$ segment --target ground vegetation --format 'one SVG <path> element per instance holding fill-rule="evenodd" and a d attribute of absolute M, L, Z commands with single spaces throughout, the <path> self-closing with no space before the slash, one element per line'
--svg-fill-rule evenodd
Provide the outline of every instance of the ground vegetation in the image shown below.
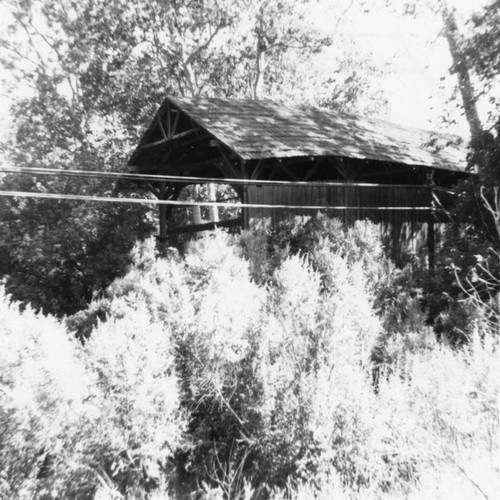
<path fill-rule="evenodd" d="M 4 295 L 1 308 L 4 344 L 1 356 L 1 494 L 5 498 L 182 498 L 331 498 L 332 494 L 341 498 L 450 498 L 493 498 L 498 482 L 498 337 L 478 308 L 473 320 L 463 324 L 470 341 L 459 346 L 438 342 L 413 291 L 381 256 L 381 244 L 374 226 L 363 222 L 348 230 L 337 221 L 321 218 L 307 225 L 296 222 L 293 236 L 285 239 L 286 232 L 237 237 L 218 232 L 190 242 L 184 251 L 158 258 L 153 239 L 135 247 L 127 274 L 112 283 L 103 297 L 92 302 L 88 309 L 61 321 L 20 307 Z"/>

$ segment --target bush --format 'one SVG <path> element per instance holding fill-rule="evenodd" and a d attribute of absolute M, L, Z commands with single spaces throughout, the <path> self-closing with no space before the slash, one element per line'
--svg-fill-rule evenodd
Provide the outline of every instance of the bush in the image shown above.
<path fill-rule="evenodd" d="M 16 319 L 33 317 L 33 328 L 47 320 L 62 337 L 71 368 L 82 373 L 81 397 L 71 393 L 79 409 L 64 432 L 50 428 L 53 421 L 67 421 L 65 399 L 51 386 L 46 389 L 55 417 L 48 418 L 38 399 L 29 400 L 33 418 L 24 428 L 42 443 L 45 428 L 65 445 L 49 449 L 53 464 L 44 479 L 36 479 L 38 468 L 26 479 L 14 464 L 11 476 L 21 478 L 14 484 L 6 483 L 11 492 L 25 490 L 36 499 L 42 485 L 74 498 L 90 498 L 96 494 L 119 498 L 158 498 L 167 494 L 176 498 L 326 498 L 333 494 L 347 498 L 439 497 L 457 485 L 472 499 L 480 490 L 488 494 L 497 477 L 498 393 L 498 340 L 487 317 L 476 309 L 471 345 L 458 349 L 438 342 L 422 318 L 417 282 L 407 268 L 387 276 L 392 264 L 379 256 L 379 245 L 370 226 L 358 225 L 349 232 L 334 222 L 322 221 L 336 238 L 311 232 L 302 234 L 293 253 L 286 242 L 275 249 L 261 246 L 269 236 L 252 243 L 247 232 L 242 243 L 219 231 L 190 242 L 182 257 L 174 252 L 166 259 L 156 257 L 152 240 L 136 247 L 129 272 L 110 286 L 105 295 L 80 316 L 69 318 L 67 324 L 89 336 L 83 346 L 66 338 L 64 328 L 52 319 L 8 309 Z M 18 428 L 12 423 L 24 410 L 22 405 L 11 414 L 1 413 L 7 429 Z M 372 379 L 377 345 L 382 353 L 376 387 Z M 15 439 L 9 438 L 10 458 L 24 453 Z M 251 245 L 269 257 L 257 268 Z M 5 373 L 16 373 L 16 364 L 9 361 Z M 20 336 L 33 351 L 33 338 Z M 4 360 L 18 359 L 7 353 Z"/>
<path fill-rule="evenodd" d="M 323 451 L 330 447 L 314 435 L 315 422 L 312 409 L 325 406 L 324 394 L 316 389 L 322 376 L 331 372 L 339 360 L 349 360 L 345 365 L 349 378 L 353 369 L 362 379 L 367 377 L 370 351 L 379 329 L 379 324 L 371 308 L 371 299 L 365 289 L 366 282 L 360 266 L 332 252 L 329 269 L 320 274 L 308 257 L 290 256 L 283 259 L 269 278 L 267 286 L 258 288 L 250 279 L 248 263 L 236 255 L 236 248 L 227 246 L 226 237 L 220 236 L 198 239 L 187 251 L 185 259 L 195 312 L 187 343 L 183 342 L 184 364 L 189 367 L 190 389 L 188 405 L 195 409 L 192 430 L 194 442 L 207 443 L 193 450 L 189 462 L 195 475 L 222 487 L 227 492 L 230 484 L 237 483 L 238 475 L 250 478 L 257 492 L 284 485 L 290 477 L 303 478 L 315 472 L 323 461 L 333 462 Z M 348 483 L 352 472 L 345 470 L 347 466 L 340 458 L 336 463 Z M 335 285 L 326 290 L 324 283 L 325 278 Z M 235 345 L 239 347 L 237 353 L 227 348 Z M 364 387 L 371 390 L 368 382 Z"/>
<path fill-rule="evenodd" d="M 453 497 L 470 498 L 481 497 L 480 488 L 489 496 L 498 486 L 500 478 L 493 464 L 497 463 L 499 450 L 497 436 L 499 420 L 498 409 L 499 386 L 495 374 L 499 360 L 498 340 L 487 324 L 476 324 L 476 332 L 472 343 L 458 350 L 444 345 L 435 343 L 425 350 L 407 354 L 405 359 L 398 361 L 397 367 L 391 376 L 381 380 L 378 409 L 378 428 L 387 428 L 386 450 L 401 457 L 409 457 L 418 465 L 420 485 L 430 489 L 434 480 L 433 491 L 428 491 L 428 497 L 447 498 L 451 493 Z M 437 486 L 444 489 L 436 496 Z"/>
<path fill-rule="evenodd" d="M 121 316 L 124 308 L 145 308 L 150 316 L 160 321 L 171 331 L 175 346 L 177 371 L 182 377 L 182 405 L 191 415 L 189 430 L 193 445 L 178 461 L 181 472 L 193 482 L 201 479 L 227 493 L 243 485 L 243 478 L 251 479 L 253 487 L 263 489 L 285 484 L 289 477 L 304 477 L 320 466 L 321 445 L 312 435 L 313 421 L 310 408 L 323 406 L 317 399 L 324 396 L 315 390 L 318 380 L 341 359 L 350 359 L 348 366 L 368 376 L 370 351 L 380 327 L 372 309 L 362 266 L 334 252 L 322 254 L 324 264 L 322 273 L 316 270 L 310 256 L 288 256 L 277 265 L 266 286 L 259 286 L 251 280 L 249 262 L 240 256 L 240 250 L 225 233 L 216 233 L 193 241 L 187 248 L 183 259 L 154 259 L 151 248 L 137 252 L 136 263 L 125 276 L 109 287 L 106 298 L 93 306 L 105 312 L 108 322 Z M 89 316 L 96 311 L 91 307 Z"/>
<path fill-rule="evenodd" d="M 179 409 L 177 383 L 168 334 L 158 325 L 152 324 L 147 314 L 135 314 L 99 325 L 85 348 L 71 338 L 60 323 L 53 318 L 36 315 L 30 309 L 22 313 L 2 296 L 0 307 L 3 348 L 0 353 L 0 450 L 1 490 L 2 498 L 66 498 L 91 499 L 100 490 L 112 495 L 130 495 L 136 498 L 134 492 L 158 486 L 168 480 L 168 461 L 183 444 L 184 417 Z"/>
<path fill-rule="evenodd" d="M 2 336 L 2 348 L 0 354 L 0 490 L 1 498 L 51 498 L 53 492 L 62 493 L 74 467 L 71 463 L 73 453 L 75 432 L 80 426 L 85 399 L 90 395 L 87 372 L 77 353 L 75 342 L 68 336 L 59 322 L 54 318 L 37 315 L 29 308 L 20 314 L 17 305 L 11 304 L 2 292 L 0 303 L 0 320 Z M 83 482 L 79 484 L 85 492 L 89 485 Z"/>
<path fill-rule="evenodd" d="M 99 415 L 93 422 L 93 435 L 98 438 L 92 445 L 98 454 L 88 458 L 91 463 L 99 462 L 121 492 L 134 497 L 136 491 L 155 489 L 174 473 L 171 460 L 176 452 L 184 446 L 185 417 L 179 407 L 179 393 L 171 342 L 168 333 L 161 324 L 151 322 L 151 318 L 145 308 L 135 309 L 120 319 L 113 319 L 98 325 L 84 349 L 86 364 L 90 373 L 94 374 L 96 379 L 92 389 L 93 405 L 99 409 Z"/>

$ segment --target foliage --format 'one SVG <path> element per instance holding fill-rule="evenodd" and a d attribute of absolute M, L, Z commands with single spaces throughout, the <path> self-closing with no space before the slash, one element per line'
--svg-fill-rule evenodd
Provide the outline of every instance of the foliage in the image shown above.
<path fill-rule="evenodd" d="M 450 213 L 453 223 L 447 228 L 443 246 L 436 262 L 437 273 L 437 281 L 446 295 L 441 292 L 434 300 L 437 312 L 441 312 L 446 304 L 463 315 L 463 308 L 452 303 L 459 299 L 475 298 L 486 303 L 497 302 L 499 290 L 499 262 L 498 253 L 500 249 L 500 211 L 499 184 L 500 180 L 498 166 L 500 162 L 500 121 L 495 117 L 493 128 L 489 131 L 483 131 L 471 140 L 468 158 L 469 170 L 475 174 L 455 187 L 455 203 Z M 498 313 L 498 304 L 494 304 L 494 312 Z"/>
<path fill-rule="evenodd" d="M 500 219 L 498 189 L 498 167 L 500 159 L 499 123 L 496 111 L 498 104 L 496 88 L 500 68 L 498 64 L 499 50 L 497 39 L 499 9 L 500 4 L 496 1 L 476 12 L 468 24 L 469 32 L 463 27 L 458 30 L 453 10 L 445 1 L 433 2 L 434 7 L 443 14 L 444 32 L 449 41 L 454 64 L 452 70 L 459 75 L 459 84 L 467 116 L 473 132 L 468 157 L 469 171 L 477 174 L 457 184 L 455 191 L 455 203 L 450 213 L 453 223 L 447 228 L 443 245 L 436 259 L 436 271 L 428 300 L 431 318 L 438 318 L 438 332 L 454 342 L 462 342 L 470 338 L 472 323 L 467 324 L 466 318 L 471 317 L 469 299 L 483 301 L 494 316 L 498 311 L 498 261 Z M 487 121 L 488 130 L 481 124 L 477 115 L 477 101 L 486 97 L 491 111 Z"/>
<path fill-rule="evenodd" d="M 249 97 L 257 93 L 278 98 L 284 93 L 279 80 L 293 80 L 297 89 L 315 88 L 318 82 L 309 78 L 308 63 L 330 43 L 330 36 L 319 32 L 310 22 L 311 1 L 280 2 L 214 1 L 135 2 L 131 4 L 122 0 L 73 2 L 29 0 L 5 3 L 11 22 L 0 40 L 2 51 L 0 62 L 6 70 L 6 85 L 17 98 L 13 103 L 14 127 L 10 139 L 3 146 L 7 160 L 15 166 L 114 171 L 123 169 L 127 154 L 138 141 L 140 133 L 165 95 L 218 95 L 232 97 Z M 7 289 L 16 299 L 53 314 L 72 314 L 86 305 L 94 294 L 101 293 L 112 280 L 123 273 L 133 242 L 151 234 L 151 213 L 145 207 L 131 207 L 3 198 L 0 204 L 2 219 L 0 225 L 0 275 L 6 278 Z M 1 180 L 3 189 L 100 195 L 117 194 L 117 188 L 105 181 L 79 181 L 43 176 L 30 179 L 15 174 Z M 346 89 L 344 97 L 328 96 L 328 104 L 354 107 L 361 94 L 359 84 L 351 86 L 345 78 L 340 86 Z M 348 58 L 356 68 L 357 80 L 362 81 L 366 64 L 352 51 Z M 304 72 L 299 83 L 296 68 L 300 65 Z M 299 90 L 289 93 L 289 98 L 297 98 Z"/>
<path fill-rule="evenodd" d="M 185 472 L 225 488 L 241 486 L 241 477 L 252 478 L 253 483 L 263 487 L 284 484 L 290 475 L 314 470 L 323 459 L 311 434 L 314 423 L 309 409 L 314 400 L 319 370 L 325 376 L 335 354 L 357 365 L 368 367 L 371 347 L 378 333 L 377 323 L 364 290 L 365 283 L 361 271 L 352 261 L 349 265 L 340 255 L 331 271 L 332 290 L 326 292 L 320 276 L 306 259 L 290 256 L 284 259 L 273 272 L 271 289 L 260 288 L 250 280 L 248 263 L 240 258 L 238 246 L 228 246 L 227 238 L 221 234 L 193 242 L 188 248 L 183 263 L 172 259 L 166 262 L 145 257 L 153 249 L 138 251 L 137 266 L 108 290 L 109 298 L 95 305 L 110 318 L 118 316 L 123 304 L 147 304 L 152 317 L 161 318 L 176 332 L 178 372 L 182 374 L 184 403 L 192 418 L 190 429 L 193 442 L 198 443 L 180 462 Z"/>
<path fill-rule="evenodd" d="M 78 487 L 82 495 L 97 491 L 95 476 L 76 474 L 69 464 L 84 464 L 97 472 L 106 484 L 99 493 L 118 498 L 157 498 L 169 487 L 169 497 L 184 498 L 191 494 L 204 498 L 327 498 L 332 491 L 347 498 L 389 498 L 394 496 L 444 498 L 455 482 L 466 497 L 495 490 L 498 444 L 494 438 L 499 426 L 497 365 L 498 341 L 484 315 L 477 312 L 471 344 L 456 349 L 438 343 L 430 330 L 411 320 L 388 323 L 393 333 L 385 338 L 383 365 L 379 367 L 377 385 L 373 385 L 373 353 L 383 333 L 382 320 L 374 311 L 373 280 L 377 278 L 379 243 L 371 226 L 359 225 L 349 233 L 337 222 L 321 218 L 306 227 L 296 224 L 288 245 L 284 232 L 273 236 L 283 243 L 265 254 L 270 258 L 257 282 L 250 277 L 257 269 L 243 254 L 249 251 L 250 234 L 241 242 L 219 231 L 191 242 L 182 256 L 172 249 L 168 258 L 157 258 L 153 239 L 135 247 L 129 272 L 110 286 L 105 296 L 93 302 L 88 310 L 68 319 L 67 325 L 91 335 L 82 348 L 68 338 L 56 321 L 6 306 L 17 327 L 5 337 L 67 361 L 83 390 L 61 395 L 47 377 L 17 377 L 17 364 L 9 360 L 2 381 L 15 377 L 15 386 L 44 387 L 54 412 L 47 416 L 42 397 L 23 401 L 7 417 L 6 429 L 20 429 L 13 424 L 28 408 L 32 419 L 22 432 L 34 432 L 33 449 L 48 435 L 77 445 L 46 448 L 56 457 L 54 470 L 44 479 L 35 479 L 39 468 L 22 461 L 13 461 L 19 483 L 33 491 L 49 488 Z M 56 343 L 45 342 L 43 325 L 38 336 L 25 337 L 21 318 L 32 321 L 32 329 L 49 321 Z M 310 227 L 328 228 L 316 255 L 290 250 L 304 248 L 318 236 Z M 10 454 L 23 454 L 10 430 L 2 434 Z M 66 398 L 76 398 L 80 409 L 71 421 L 64 411 Z M 10 340 L 1 360 L 19 359 L 12 349 Z M 37 355 L 28 367 L 38 370 L 46 362 Z M 62 463 L 60 448 L 74 460 Z M 53 423 L 62 422 L 66 435 Z M 6 488 L 19 487 L 4 479 Z M 69 347 L 64 352 L 57 342 Z"/>
<path fill-rule="evenodd" d="M 293 220 L 286 220 L 270 228 L 261 227 L 254 231 L 243 233 L 241 238 L 243 253 L 249 259 L 252 276 L 257 282 L 268 282 L 277 265 L 286 257 L 292 255 L 306 255 L 313 268 L 321 277 L 322 288 L 331 291 L 335 284 L 339 266 L 359 266 L 359 271 L 364 275 L 366 289 L 373 298 L 373 306 L 383 319 L 384 330 L 390 333 L 407 331 L 416 325 L 411 322 L 417 320 L 422 324 L 426 316 L 422 308 L 425 301 L 424 290 L 427 286 L 428 273 L 417 258 L 410 259 L 403 268 L 399 268 L 389 259 L 382 243 L 382 234 L 376 225 L 368 221 L 356 221 L 351 227 L 336 219 L 320 213 L 316 216 L 304 219 L 299 217 Z M 414 307 L 415 311 L 413 315 L 405 307 Z"/>
<path fill-rule="evenodd" d="M 83 348 L 69 336 L 61 324 L 55 318 L 38 315 L 27 309 L 22 313 L 2 295 L 0 310 L 3 348 L 0 354 L 1 377 L 0 382 L 0 451 L 0 498 L 93 498 L 98 490 L 116 498 L 120 491 L 134 497 L 134 491 L 141 491 L 160 486 L 160 470 L 168 470 L 168 460 L 184 442 L 182 436 L 184 425 L 178 402 L 177 380 L 172 362 L 170 339 L 160 325 L 152 323 L 146 315 L 134 314 L 120 320 L 103 324 L 95 330 L 92 340 Z"/>
<path fill-rule="evenodd" d="M 133 244 L 131 236 L 141 237 L 151 232 L 152 224 L 143 218 L 144 209 L 131 206 L 120 206 L 110 208 L 109 204 L 89 206 L 73 202 L 55 202 L 51 200 L 24 200 L 3 198 L 0 203 L 4 215 L 0 227 L 0 274 L 6 277 L 6 288 L 16 299 L 37 309 L 59 315 L 71 314 L 85 307 L 96 293 L 108 286 L 114 278 L 124 272 L 129 261 L 128 254 Z M 38 184 L 37 188 L 54 190 L 56 183 L 67 193 L 75 190 L 74 184 L 47 182 Z M 18 180 L 5 179 L 3 185 L 7 189 L 9 185 L 19 189 Z M 120 225 L 129 227 L 127 231 L 121 230 Z"/>
<path fill-rule="evenodd" d="M 1 498 L 48 498 L 51 490 L 60 491 L 64 486 L 62 478 L 67 472 L 66 481 L 71 478 L 71 466 L 66 453 L 71 454 L 72 444 L 82 412 L 82 403 L 89 394 L 86 371 L 75 351 L 75 344 L 56 320 L 35 315 L 30 309 L 20 314 L 15 305 L 9 304 L 2 291 L 1 309 L 2 335 L 3 348 L 0 353 L 1 376 L 0 397 L 1 432 L 0 437 L 1 483 L 0 492 Z M 79 485 L 84 490 L 89 486 L 82 477 Z M 48 479 L 56 468 L 63 471 Z M 87 473 L 82 469 L 83 476 Z"/>
<path fill-rule="evenodd" d="M 473 29 L 471 36 L 466 40 L 465 47 L 468 63 L 472 69 L 473 67 L 483 87 L 483 91 L 490 97 L 490 104 L 493 110 L 497 109 L 500 104 L 495 93 L 495 82 L 497 82 L 500 71 L 500 27 L 500 2 L 497 0 L 492 2 L 482 10 L 473 15 L 471 22 Z M 493 111 L 491 118 L 496 121 L 495 111 Z"/>
<path fill-rule="evenodd" d="M 134 123 L 127 124 L 127 115 L 121 120 L 117 114 L 118 102 L 106 99 L 107 88 L 102 80 L 103 66 L 116 69 L 123 61 L 117 61 L 117 54 L 128 42 L 127 28 L 119 35 L 114 17 L 103 11 L 95 12 L 97 25 L 94 32 L 88 30 L 83 20 L 93 13 L 88 5 L 81 6 L 71 5 L 66 11 L 59 2 L 26 2 L 14 12 L 16 26 L 12 40 L 4 42 L 8 49 L 5 54 L 31 54 L 30 63 L 19 66 L 12 61 L 12 71 L 17 71 L 16 85 L 21 80 L 33 86 L 28 96 L 15 104 L 16 128 L 12 143 L 7 145 L 8 158 L 14 165 L 87 170 L 116 170 L 123 164 L 126 152 L 132 145 Z M 103 289 L 124 270 L 134 239 L 150 234 L 151 226 L 142 207 L 112 206 L 108 204 L 96 205 L 45 200 L 23 200 L 2 198 L 2 222 L 0 226 L 1 238 L 2 275 L 7 277 L 7 289 L 19 300 L 32 303 L 33 307 L 57 314 L 72 313 L 81 308 L 91 299 L 93 293 Z M 94 180 L 85 182 L 47 176 L 33 178 L 11 175 L 1 180 L 4 189 L 76 194 L 107 195 L 115 193 L 114 186 L 107 182 Z M 24 48 L 19 32 L 24 33 L 29 46 Z M 122 109 L 129 109 L 129 104 L 125 98 L 120 104 Z M 129 235 L 122 231 L 125 221 L 130 230 Z M 103 43 L 102 37 L 113 39 L 113 43 Z M 110 24 L 102 26 L 105 18 Z"/>

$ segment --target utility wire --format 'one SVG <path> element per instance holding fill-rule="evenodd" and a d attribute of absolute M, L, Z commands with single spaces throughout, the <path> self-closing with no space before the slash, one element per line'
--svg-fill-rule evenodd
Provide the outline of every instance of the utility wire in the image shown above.
<path fill-rule="evenodd" d="M 100 202 L 125 203 L 160 205 L 183 206 L 208 206 L 234 208 L 271 208 L 311 210 L 365 210 L 398 211 L 408 210 L 415 211 L 429 211 L 434 210 L 429 207 L 364 207 L 342 206 L 312 205 L 287 205 L 263 204 L 241 203 L 217 202 L 166 200 L 139 198 L 124 198 L 68 194 L 48 193 L 40 193 L 20 191 L 0 191 L 0 197 L 17 197 L 43 199 L 64 200 Z"/>
<path fill-rule="evenodd" d="M 129 180 L 160 181 L 164 181 L 176 183 L 191 184 L 211 183 L 245 185 L 282 185 L 302 187 L 305 186 L 331 186 L 346 187 L 344 186 L 379 188 L 396 188 L 400 187 L 409 188 L 422 188 L 427 186 L 417 185 L 394 185 L 363 183 L 307 181 L 288 181 L 245 179 L 180 176 L 153 174 L 146 174 L 126 172 L 106 172 L 79 170 L 68 170 L 37 167 L 10 167 L 0 166 L 0 173 L 12 173 L 32 175 L 65 176 L 71 177 L 94 178 L 103 178 Z"/>

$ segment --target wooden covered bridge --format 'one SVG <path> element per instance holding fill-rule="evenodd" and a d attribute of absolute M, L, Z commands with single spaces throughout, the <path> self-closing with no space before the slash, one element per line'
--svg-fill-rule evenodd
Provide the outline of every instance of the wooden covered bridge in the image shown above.
<path fill-rule="evenodd" d="M 132 172 L 179 177 L 173 182 L 167 179 L 152 184 L 151 189 L 159 198 L 177 200 L 183 187 L 193 183 L 214 182 L 231 184 L 244 204 L 241 218 L 217 222 L 219 226 L 249 225 L 254 221 L 265 219 L 272 222 L 294 214 L 313 215 L 319 206 L 329 208 L 327 212 L 348 222 L 366 218 L 391 228 L 395 244 L 404 232 L 406 236 L 424 231 L 429 250 L 434 251 L 434 224 L 446 221 L 446 189 L 465 176 L 466 157 L 464 148 L 457 143 L 457 138 L 400 126 L 378 119 L 360 119 L 330 110 L 280 104 L 267 100 L 237 100 L 214 98 L 168 98 L 164 101 L 127 164 Z M 172 207 L 162 205 L 160 211 L 160 237 L 182 229 L 169 227 L 168 218 Z M 215 225 L 209 222 L 190 229 L 209 229 Z"/>

